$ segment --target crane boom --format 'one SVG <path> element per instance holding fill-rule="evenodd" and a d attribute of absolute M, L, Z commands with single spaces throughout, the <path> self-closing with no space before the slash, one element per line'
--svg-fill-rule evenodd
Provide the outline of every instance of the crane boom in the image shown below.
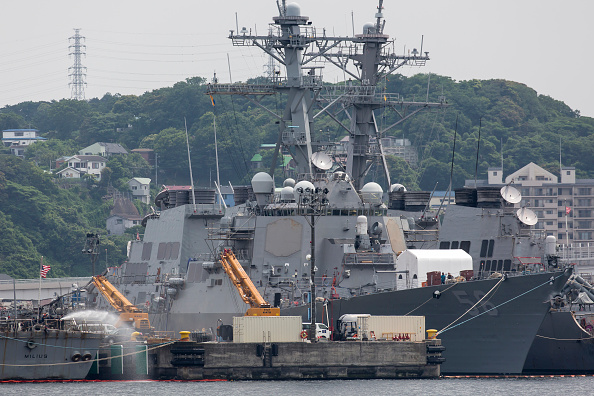
<path fill-rule="evenodd" d="M 95 286 L 103 295 L 110 304 L 119 312 L 143 312 L 135 306 L 121 293 L 103 276 L 99 275 L 93 277 L 93 282 Z"/>
<path fill-rule="evenodd" d="M 280 309 L 273 307 L 265 301 L 231 250 L 225 249 L 221 255 L 219 260 L 224 270 L 235 287 L 238 291 L 243 301 L 250 306 L 245 315 L 248 316 L 280 316 Z"/>
<path fill-rule="evenodd" d="M 144 331 L 150 331 L 151 329 L 148 314 L 144 312 L 131 303 L 124 295 L 103 276 L 99 275 L 100 276 L 93 276 L 92 281 L 94 285 L 97 289 L 104 297 L 120 314 L 119 321 L 115 324 L 118 326 L 124 323 L 132 323 L 136 329 Z"/>

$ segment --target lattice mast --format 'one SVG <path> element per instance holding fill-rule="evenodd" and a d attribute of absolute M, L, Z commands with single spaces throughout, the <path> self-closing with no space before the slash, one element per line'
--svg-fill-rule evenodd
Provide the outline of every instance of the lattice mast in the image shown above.
<path fill-rule="evenodd" d="M 86 99 L 84 90 L 86 85 L 85 79 L 86 77 L 86 68 L 82 64 L 82 57 L 86 55 L 86 46 L 84 43 L 85 37 L 80 35 L 80 29 L 74 28 L 75 34 L 69 38 L 70 45 L 69 48 L 70 51 L 69 56 L 73 56 L 74 60 L 73 66 L 69 67 L 69 73 L 70 81 L 69 85 L 71 89 L 71 99 L 82 100 Z"/>
<path fill-rule="evenodd" d="M 380 160 L 389 189 L 390 177 L 381 144 L 381 136 L 387 131 L 423 109 L 436 108 L 447 106 L 441 97 L 438 103 L 405 101 L 396 94 L 384 93 L 377 85 L 385 77 L 403 66 L 424 66 L 429 57 L 427 52 L 422 54 L 414 48 L 411 53 L 400 55 L 395 54 L 392 49 L 392 41 L 384 32 L 385 21 L 383 17 L 383 0 L 379 0 L 374 23 L 364 24 L 362 34 L 356 34 L 352 37 L 338 37 L 318 36 L 316 42 L 319 53 L 313 55 L 319 55 L 348 74 L 354 80 L 327 91 L 322 91 L 319 100 L 330 104 L 323 109 L 349 133 L 346 170 L 350 176 L 357 191 L 363 186 L 367 174 L 371 166 L 376 160 Z M 402 119 L 381 131 L 379 131 L 373 111 L 382 107 L 392 108 Z M 331 106 L 341 106 L 350 119 L 350 126 L 343 125 L 327 109 Z M 347 67 L 350 65 L 355 66 L 353 71 Z"/>
<path fill-rule="evenodd" d="M 308 17 L 301 15 L 299 6 L 293 3 L 288 5 L 277 0 L 279 16 L 273 18 L 272 31 L 266 36 L 254 36 L 245 27 L 236 33 L 232 30 L 229 36 L 235 46 L 257 46 L 286 68 L 286 78 L 275 77 L 267 84 L 210 84 L 207 94 L 238 94 L 244 96 L 278 118 L 281 127 L 271 168 L 273 173 L 281 145 L 288 149 L 296 163 L 297 179 L 311 179 L 316 168 L 312 166 L 312 147 L 319 145 L 311 140 L 312 121 L 322 112 L 326 113 L 350 133 L 347 155 L 347 172 L 351 177 L 357 191 L 363 186 L 365 177 L 374 161 L 381 160 L 389 186 L 390 178 L 380 142 L 382 134 L 423 109 L 446 106 L 445 102 L 434 103 L 405 101 L 397 95 L 384 93 L 376 86 L 381 79 L 405 65 L 423 66 L 429 58 L 426 52 L 423 56 L 415 49 L 410 54 L 396 55 L 392 49 L 392 41 L 384 33 L 383 0 L 379 0 L 375 23 L 365 24 L 363 33 L 350 37 L 327 37 L 325 28 L 321 34 L 312 27 Z M 319 60 L 325 60 L 347 73 L 353 80 L 337 86 L 323 87 L 319 66 L 309 66 Z M 283 114 L 279 116 L 259 103 L 260 98 L 278 92 L 286 93 L 287 101 Z M 382 107 L 392 108 L 402 118 L 398 121 L 379 132 L 373 111 Z M 339 105 L 350 120 L 350 125 L 344 125 L 330 109 Z M 313 110 L 315 101 L 328 104 L 314 115 Z"/>
<path fill-rule="evenodd" d="M 283 1 L 277 3 L 279 11 L 279 16 L 273 18 L 272 30 L 268 35 L 262 36 L 254 35 L 244 27 L 239 32 L 231 31 L 229 37 L 232 41 L 234 46 L 256 46 L 265 52 L 285 68 L 286 78 L 275 72 L 269 84 L 213 84 L 209 86 L 208 94 L 235 94 L 242 95 L 265 109 L 278 118 L 280 125 L 280 131 L 275 154 L 279 154 L 281 144 L 288 149 L 296 164 L 296 171 L 302 178 L 312 174 L 312 149 L 311 138 L 313 99 L 312 92 L 319 91 L 322 85 L 321 77 L 315 75 L 313 68 L 304 73 L 302 62 L 310 44 L 315 40 L 313 30 L 307 16 L 301 16 L 299 7 L 295 4 L 287 4 Z M 265 95 L 271 95 L 277 92 L 285 93 L 287 98 L 286 105 L 282 115 L 278 115 L 274 112 L 263 107 L 258 101 Z M 276 156 L 272 168 L 274 168 Z"/>

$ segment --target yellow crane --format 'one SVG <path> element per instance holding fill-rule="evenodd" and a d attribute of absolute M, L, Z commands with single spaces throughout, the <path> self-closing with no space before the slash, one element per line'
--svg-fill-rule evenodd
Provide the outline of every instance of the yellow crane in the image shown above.
<path fill-rule="evenodd" d="M 249 307 L 244 316 L 280 316 L 280 308 L 273 307 L 265 301 L 231 250 L 226 249 L 221 254 L 219 260 L 224 270 L 233 284 L 237 289 L 243 301 L 251 306 Z"/>
<path fill-rule="evenodd" d="M 92 278 L 92 282 L 99 292 L 101 292 L 104 297 L 120 314 L 116 327 L 118 327 L 125 323 L 133 324 L 135 329 L 145 333 L 152 331 L 150 324 L 148 314 L 135 306 L 121 293 L 103 276 L 99 275 Z"/>

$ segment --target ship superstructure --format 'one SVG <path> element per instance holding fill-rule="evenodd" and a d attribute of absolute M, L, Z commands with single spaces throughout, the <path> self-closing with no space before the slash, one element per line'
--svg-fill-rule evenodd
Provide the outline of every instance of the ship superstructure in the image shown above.
<path fill-rule="evenodd" d="M 159 210 L 146 218 L 143 240 L 130 241 L 128 261 L 105 275 L 134 305 L 144 307 L 156 329 L 173 331 L 214 328 L 247 310 L 216 258 L 225 249 L 231 249 L 265 300 L 287 313 L 295 309 L 307 319 L 312 300 L 321 302 L 315 311 L 318 320 L 338 317 L 340 312 L 330 312 L 334 301 L 343 314 L 360 308 L 371 314 L 403 314 L 402 308 L 419 306 L 437 290 L 444 296 L 426 312 L 429 325 L 466 315 L 480 317 L 480 330 L 494 337 L 480 344 L 481 355 L 465 363 L 473 348 L 450 352 L 441 370 L 447 373 L 449 364 L 457 372 L 501 373 L 505 364 L 521 371 L 528 348 L 505 348 L 506 360 L 489 361 L 491 356 L 500 359 L 500 335 L 505 334 L 529 345 L 548 307 L 544 305 L 569 275 L 561 271 L 537 274 L 535 278 L 465 282 L 436 289 L 418 287 L 410 273 L 398 270 L 398 254 L 408 248 L 443 247 L 439 241 L 452 237 L 447 246 L 481 254 L 483 247 L 474 242 L 478 231 L 448 233 L 446 219 L 440 232 L 438 216 L 432 217 L 424 210 L 430 193 L 407 192 L 399 185 L 392 185 L 381 145 L 382 133 L 422 110 L 437 110 L 447 106 L 442 97 L 435 103 L 410 101 L 377 88 L 382 77 L 405 65 L 423 65 L 429 57 L 416 51 L 406 55 L 395 55 L 388 49 L 389 37 L 384 34 L 383 1 L 379 1 L 375 23 L 365 25 L 361 34 L 350 37 L 331 37 L 313 28 L 296 4 L 277 3 L 280 16 L 273 18 L 275 30 L 266 36 L 251 35 L 246 29 L 229 35 L 234 45 L 256 45 L 285 66 L 286 78 L 275 77 L 263 84 L 211 84 L 207 94 L 241 94 L 277 117 L 280 127 L 276 150 L 278 156 L 281 146 L 291 153 L 297 169 L 296 179 L 285 179 L 280 194 L 276 194 L 273 176 L 263 172 L 255 175 L 250 186 L 235 188 L 235 207 L 226 208 L 217 203 L 214 189 L 165 188 L 155 200 Z M 515 254 L 531 255 L 520 243 L 531 236 L 503 206 L 499 208 L 476 207 L 463 216 L 478 230 L 488 221 L 499 226 L 484 232 L 489 268 L 475 267 L 475 272 L 506 272 L 516 276 L 528 269 L 510 261 Z M 330 114 L 349 134 L 346 165 L 337 167 L 324 147 L 312 141 L 312 123 L 319 112 Z M 468 310 L 496 289 L 493 307 L 530 291 L 533 287 L 539 291 L 523 301 L 522 311 L 501 309 L 486 315 L 484 309 Z M 318 58 L 349 72 L 351 81 L 339 86 L 324 87 L 320 68 L 312 64 Z M 401 120 L 385 129 L 379 129 L 373 112 L 382 107 L 396 108 Z M 280 92 L 286 95 L 286 106 L 281 115 L 263 107 L 258 98 Z M 387 192 L 378 184 L 364 179 L 373 163 L 381 165 L 387 182 Z M 455 346 L 480 331 L 470 324 L 450 333 Z M 335 108 L 346 114 L 350 124 L 340 120 Z M 389 310 L 398 303 L 399 310 Z"/>

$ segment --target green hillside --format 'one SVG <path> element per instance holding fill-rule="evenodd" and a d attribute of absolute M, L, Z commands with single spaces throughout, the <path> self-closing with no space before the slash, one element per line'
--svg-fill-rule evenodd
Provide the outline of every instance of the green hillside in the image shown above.
<path fill-rule="evenodd" d="M 55 159 L 65 155 L 72 155 L 82 148 L 98 141 L 119 143 L 128 149 L 151 148 L 158 154 L 158 184 L 189 184 L 185 129 L 189 132 L 194 178 L 197 185 L 208 186 L 215 171 L 213 118 L 216 114 L 221 183 L 248 184 L 254 172 L 249 162 L 262 143 L 276 143 L 279 130 L 274 117 L 248 100 L 238 97 L 215 97 L 216 107 L 205 93 L 206 81 L 198 77 L 138 96 L 110 94 L 87 101 L 65 100 L 46 102 L 26 102 L 0 109 L 0 129 L 35 128 L 49 141 L 33 144 L 28 150 L 24 162 L 3 150 L 0 159 L 0 271 L 19 278 L 37 276 L 41 257 L 53 267 L 49 276 L 90 275 L 90 259 L 81 253 L 87 231 L 106 235 L 105 222 L 112 202 L 105 199 L 108 183 L 123 191 L 127 180 L 134 176 L 154 178 L 155 173 L 142 158 L 136 155 L 110 160 L 101 183 L 83 180 L 78 183 L 60 181 L 47 171 L 55 167 Z M 409 139 L 417 149 L 420 163 L 414 169 L 401 159 L 388 157 L 392 181 L 404 184 L 409 189 L 432 190 L 437 181 L 441 190 L 449 184 L 453 139 L 457 124 L 456 150 L 454 169 L 454 188 L 462 186 L 465 179 L 474 179 L 479 125 L 481 130 L 480 154 L 478 172 L 479 178 L 485 178 L 487 166 L 500 166 L 503 157 L 504 173 L 508 174 L 532 161 L 554 173 L 558 172 L 559 142 L 563 148 L 563 165 L 576 167 L 578 178 L 594 178 L 594 119 L 580 116 L 579 112 L 522 84 L 503 80 L 455 81 L 447 77 L 421 74 L 412 77 L 392 76 L 382 87 L 386 92 L 397 93 L 405 100 L 421 100 L 438 101 L 442 92 L 450 106 L 445 110 L 421 113 L 388 131 L 386 135 Z M 125 243 L 138 230 L 130 230 L 126 236 L 105 238 L 100 248 L 99 266 L 120 264 L 125 258 Z M 346 131 L 325 114 L 316 118 L 313 130 L 314 139 L 336 141 L 346 135 Z M 381 129 L 397 121 L 396 109 L 377 109 L 376 117 Z M 273 96 L 261 101 L 268 109 L 278 112 L 284 107 L 283 97 Z M 382 182 L 381 172 L 373 168 L 368 179 Z M 266 166 L 271 159 L 270 151 L 261 153 Z M 282 172 L 277 170 L 277 182 L 282 182 Z"/>

